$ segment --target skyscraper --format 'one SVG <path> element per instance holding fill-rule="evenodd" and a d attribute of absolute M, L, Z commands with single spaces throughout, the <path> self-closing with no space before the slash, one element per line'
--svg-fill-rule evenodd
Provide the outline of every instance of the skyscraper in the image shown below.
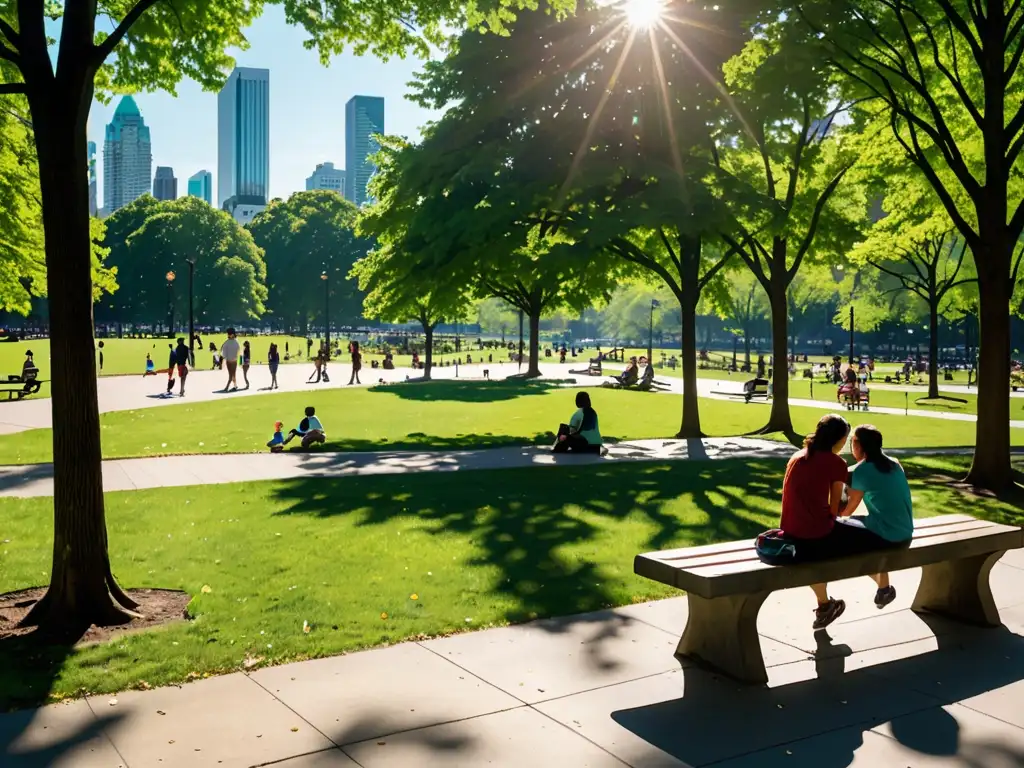
<path fill-rule="evenodd" d="M 157 166 L 153 184 L 153 195 L 157 200 L 166 201 L 177 199 L 177 180 L 171 167 Z"/>
<path fill-rule="evenodd" d="M 346 170 L 335 169 L 333 162 L 324 162 L 317 165 L 312 175 L 306 179 L 306 191 L 323 189 L 335 191 L 344 196 L 345 194 Z"/>
<path fill-rule="evenodd" d="M 206 170 L 201 170 L 188 179 L 188 195 L 196 197 L 205 200 L 208 204 L 212 204 L 212 174 Z"/>
<path fill-rule="evenodd" d="M 152 162 L 150 133 L 132 96 L 125 96 L 121 100 L 110 123 L 106 127 L 104 151 L 104 208 L 107 216 L 151 190 Z"/>
<path fill-rule="evenodd" d="M 378 144 L 370 138 L 372 134 L 383 134 L 385 130 L 385 106 L 383 97 L 355 96 L 346 104 L 346 190 L 345 197 L 360 207 L 367 200 L 367 184 L 376 169 L 368 158 L 378 150 Z"/>
<path fill-rule="evenodd" d="M 218 207 L 224 208 L 229 199 L 233 204 L 267 204 L 269 182 L 269 69 L 235 67 L 218 97 Z"/>
<path fill-rule="evenodd" d="M 98 215 L 97 196 L 96 152 L 97 148 L 96 142 L 91 141 L 87 141 L 89 199 L 89 215 L 94 217 Z"/>

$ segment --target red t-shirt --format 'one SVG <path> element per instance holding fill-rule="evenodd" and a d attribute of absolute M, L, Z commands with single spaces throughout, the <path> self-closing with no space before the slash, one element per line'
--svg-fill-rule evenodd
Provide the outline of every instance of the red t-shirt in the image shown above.
<path fill-rule="evenodd" d="M 809 456 L 804 448 L 794 455 L 788 463 L 782 490 L 782 514 L 780 526 L 785 533 L 798 539 L 817 539 L 829 535 L 834 525 L 835 519 L 831 513 L 829 501 L 831 486 L 834 482 L 849 483 L 849 471 L 845 461 L 830 451 L 816 451 Z"/>

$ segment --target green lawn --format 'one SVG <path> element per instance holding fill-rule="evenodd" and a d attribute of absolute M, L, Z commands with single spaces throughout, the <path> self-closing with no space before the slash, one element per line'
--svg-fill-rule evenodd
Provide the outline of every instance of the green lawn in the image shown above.
<path fill-rule="evenodd" d="M 111 557 L 116 576 L 125 586 L 182 589 L 194 596 L 189 611 L 195 620 L 75 650 L 27 648 L 24 641 L 0 641 L 0 709 L 89 692 L 110 692 L 147 683 L 154 686 L 240 669 L 248 656 L 269 665 L 403 640 L 592 610 L 667 596 L 674 591 L 632 575 L 632 559 L 637 552 L 749 537 L 776 523 L 782 462 L 737 460 L 489 471 L 468 475 L 432 474 L 254 483 L 109 494 L 107 508 Z M 0 499 L 5 541 L 0 546 L 0 593 L 46 583 L 51 555 L 50 499 Z M 933 458 L 905 461 L 912 476 L 917 514 L 956 511 L 1022 523 L 1019 510 L 1001 501 L 973 499 L 923 477 L 934 473 L 958 475 L 966 468 L 962 462 Z"/>
<path fill-rule="evenodd" d="M 545 382 L 499 381 L 486 383 L 441 381 L 428 384 L 401 384 L 376 388 L 259 395 L 237 400 L 218 400 L 102 414 L 101 419 L 104 456 L 112 458 L 181 454 L 262 452 L 277 419 L 290 427 L 301 419 L 305 405 L 314 405 L 328 432 L 327 451 L 478 448 L 550 442 L 559 423 L 567 421 L 574 409 L 574 392 Z M 670 437 L 678 430 L 681 413 L 680 396 L 600 389 L 590 389 L 603 435 L 616 440 Z M 873 423 L 885 433 L 888 447 L 943 447 L 975 445 L 974 423 L 858 412 L 845 414 L 854 423 Z M 702 427 L 709 435 L 739 435 L 762 427 L 769 413 L 767 404 L 700 399 Z M 0 437 L 0 464 L 42 463 L 52 460 L 52 431 L 43 429 Z M 798 432 L 810 432 L 824 411 L 794 407 L 792 413 Z M 1024 430 L 1012 430 L 1013 444 L 1024 444 Z"/>

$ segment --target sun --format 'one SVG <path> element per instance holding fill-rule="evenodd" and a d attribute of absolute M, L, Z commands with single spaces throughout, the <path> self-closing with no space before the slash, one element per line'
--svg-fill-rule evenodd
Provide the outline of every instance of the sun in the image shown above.
<path fill-rule="evenodd" d="M 630 27 L 638 29 L 648 29 L 660 22 L 665 10 L 665 0 L 624 0 L 621 5 L 622 10 Z"/>

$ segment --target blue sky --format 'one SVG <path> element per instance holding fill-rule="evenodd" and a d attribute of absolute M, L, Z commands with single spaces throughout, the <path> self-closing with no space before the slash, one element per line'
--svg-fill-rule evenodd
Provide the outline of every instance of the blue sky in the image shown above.
<path fill-rule="evenodd" d="M 316 52 L 303 49 L 304 32 L 286 24 L 280 5 L 267 5 L 265 13 L 246 33 L 251 45 L 248 51 L 234 53 L 237 65 L 270 69 L 270 197 L 285 197 L 301 189 L 317 163 L 331 160 L 338 168 L 344 168 L 344 104 L 354 95 L 383 96 L 386 100 L 386 132 L 418 139 L 421 127 L 437 115 L 405 100 L 406 84 L 423 63 L 418 59 L 393 59 L 386 63 L 372 57 L 359 58 L 346 54 L 334 58 L 328 68 L 321 65 Z M 163 92 L 135 94 L 140 111 L 151 130 L 153 165 L 170 165 L 174 170 L 180 196 L 186 192 L 187 178 L 202 168 L 212 171 L 217 189 L 217 93 L 205 92 L 191 80 L 180 83 L 177 98 Z M 110 105 L 94 103 L 89 119 L 88 138 L 97 143 L 98 199 L 102 206 L 104 125 L 110 121 L 118 100 L 117 96 Z"/>

